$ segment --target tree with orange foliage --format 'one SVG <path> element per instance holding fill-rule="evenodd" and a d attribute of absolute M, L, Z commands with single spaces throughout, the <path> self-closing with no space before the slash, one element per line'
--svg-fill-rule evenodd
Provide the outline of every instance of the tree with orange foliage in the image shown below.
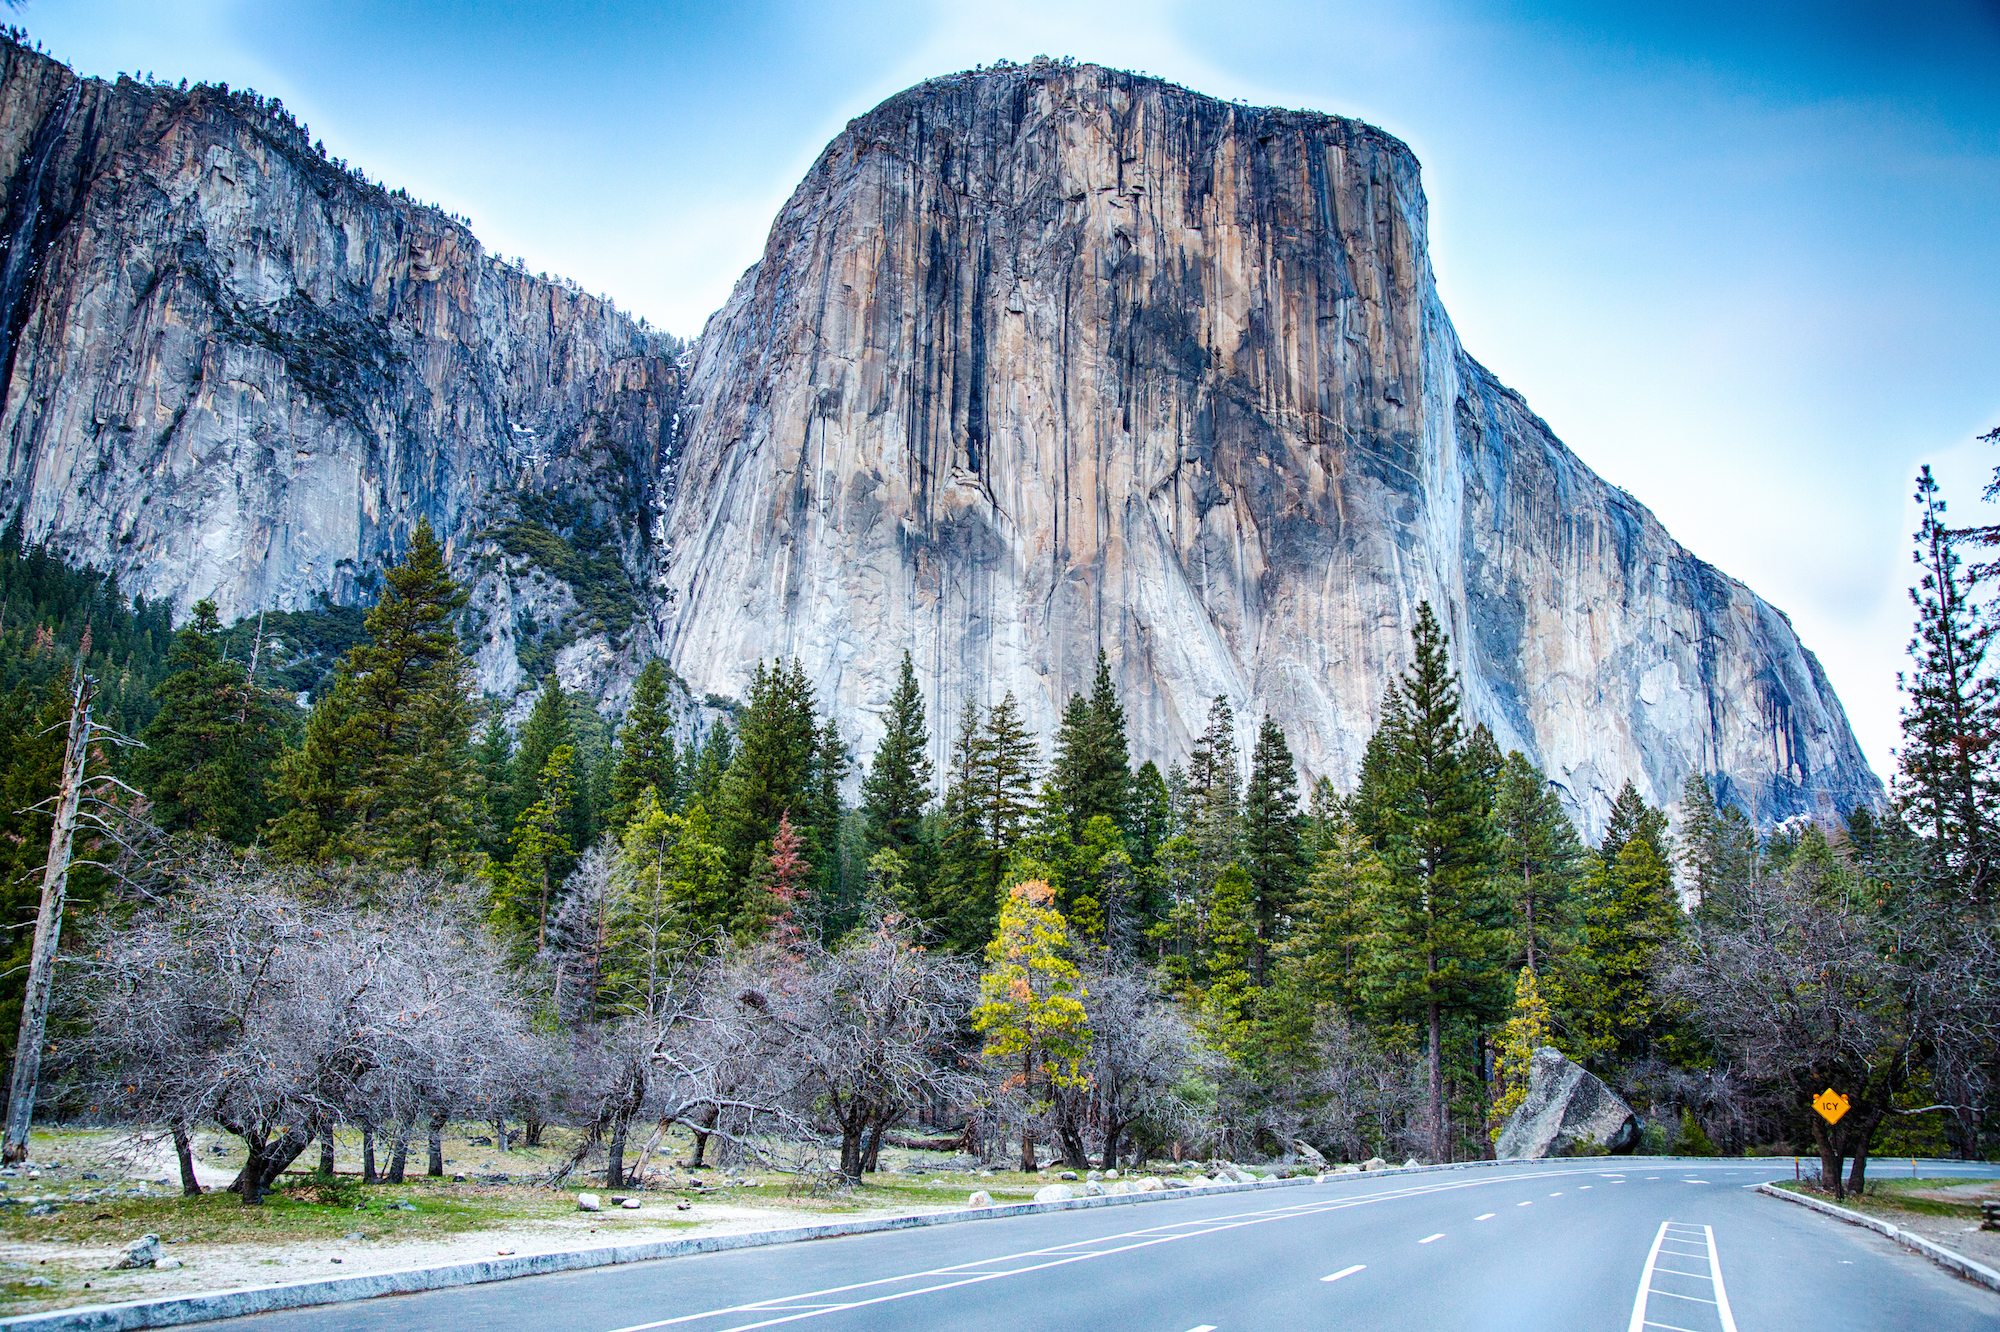
<path fill-rule="evenodd" d="M 1047 1111 L 1057 1089 L 1087 1087 L 1089 1079 L 1082 1066 L 1090 1050 L 1091 1032 L 1083 1000 L 1087 996 L 1078 967 L 1072 959 L 1068 923 L 1054 905 L 1054 891 L 1045 881 L 1031 879 L 1012 886 L 1001 908 L 996 933 L 986 949 L 988 968 L 980 979 L 980 1003 L 972 1010 L 973 1027 L 987 1038 L 981 1055 L 991 1063 L 1009 1070 L 1004 1085 L 1022 1096 L 1021 1156 L 1023 1171 L 1036 1170 L 1033 1118 Z"/>

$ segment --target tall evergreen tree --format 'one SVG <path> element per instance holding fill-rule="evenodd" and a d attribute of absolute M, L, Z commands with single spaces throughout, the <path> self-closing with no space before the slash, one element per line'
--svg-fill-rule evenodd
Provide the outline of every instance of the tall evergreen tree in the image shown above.
<path fill-rule="evenodd" d="M 1036 741 L 1027 730 L 1014 695 L 1009 691 L 990 711 L 974 751 L 974 778 L 988 857 L 987 880 L 997 894 L 1009 858 L 1027 830 L 1035 809 L 1035 781 L 1039 755 Z"/>
<path fill-rule="evenodd" d="M 883 739 L 877 746 L 862 788 L 862 810 L 870 854 L 883 848 L 893 849 L 909 860 L 917 848 L 923 819 L 933 795 L 933 768 L 928 752 L 929 736 L 924 705 L 909 652 L 903 652 L 896 686 L 890 697 Z"/>
<path fill-rule="evenodd" d="M 924 914 L 927 923 L 950 948 L 965 952 L 981 947 L 991 936 L 998 905 L 989 871 L 993 858 L 983 817 L 981 763 L 982 709 L 976 704 L 968 704 L 962 713 L 950 754 L 946 792 L 939 818 L 938 866 Z"/>
<path fill-rule="evenodd" d="M 642 1012 L 657 1011 L 654 1001 L 668 982 L 676 961 L 690 950 L 710 946 L 744 925 L 748 894 L 732 891 L 723 850 L 715 839 L 710 818 L 698 800 L 679 813 L 664 809 L 650 786 L 643 791 L 624 832 L 614 864 L 607 938 L 606 988 L 610 1007 Z"/>
<path fill-rule="evenodd" d="M 546 948 L 549 918 L 558 905 L 561 886 L 575 863 L 577 849 L 572 837 L 575 794 L 574 750 L 565 743 L 546 756 L 535 798 L 518 815 L 510 840 L 511 858 L 496 891 L 495 912 L 520 940 L 533 939 L 533 951 L 538 954 Z"/>
<path fill-rule="evenodd" d="M 194 605 L 191 621 L 176 634 L 168 658 L 168 675 L 153 691 L 159 709 L 139 737 L 145 745 L 135 758 L 134 771 L 153 803 L 153 820 L 165 830 L 203 833 L 241 847 L 254 841 L 268 817 L 265 783 L 270 766 L 280 749 L 284 717 L 275 698 L 255 683 L 243 667 L 224 661 L 221 649 L 221 627 L 214 602 L 205 599 Z"/>
<path fill-rule="evenodd" d="M 1223 869 L 1237 858 L 1241 828 L 1241 775 L 1236 745 L 1234 715 L 1226 696 L 1218 695 L 1212 701 L 1205 728 L 1191 752 L 1186 772 L 1185 817 L 1187 831 L 1198 853 L 1204 890 Z"/>
<path fill-rule="evenodd" d="M 1663 811 L 1647 804 L 1632 781 L 1627 778 L 1614 799 L 1607 821 L 1605 835 L 1598 848 L 1599 857 L 1607 863 L 1612 863 L 1626 844 L 1635 838 L 1646 840 L 1655 857 L 1664 862 L 1670 862 L 1668 823 Z"/>
<path fill-rule="evenodd" d="M 610 782 L 606 822 L 614 837 L 621 837 L 645 790 L 652 789 L 661 805 L 670 810 L 678 807 L 681 799 L 681 768 L 674 735 L 675 713 L 669 698 L 666 666 L 657 658 L 649 659 L 637 678 L 618 735 L 616 764 Z"/>
<path fill-rule="evenodd" d="M 1503 759 L 1494 783 L 1494 810 L 1499 864 L 1513 901 L 1513 963 L 1534 970 L 1546 969 L 1551 957 L 1570 946 L 1577 923 L 1577 902 L 1585 856 L 1573 824 L 1544 774 L 1516 750 Z"/>
<path fill-rule="evenodd" d="M 1996 898 L 1996 809 L 2000 809 L 2000 681 L 1985 665 L 1996 625 L 1975 598 L 1982 570 L 1966 566 L 1957 550 L 1959 538 L 1944 522 L 1945 504 L 1928 466 L 1921 470 L 1915 497 L 1923 509 L 1914 558 L 1921 572 L 1910 596 L 1917 610 L 1916 631 L 1909 648 L 1913 669 L 1900 678 L 1905 696 L 1895 795 L 1904 818 L 1927 842 L 1932 882 L 1984 904 Z"/>
<path fill-rule="evenodd" d="M 1581 992 L 1565 995 L 1579 1043 L 1600 1067 L 1627 1065 L 1650 1054 L 1670 1023 L 1656 996 L 1656 979 L 1667 951 L 1677 938 L 1682 917 L 1669 866 L 1650 838 L 1633 835 L 1608 858 L 1599 854 L 1592 869 L 1584 932 L 1585 964 L 1580 976 Z"/>
<path fill-rule="evenodd" d="M 1415 1021 L 1424 1034 L 1433 1158 L 1444 1161 L 1450 1154 L 1444 1071 L 1446 1024 L 1454 1019 L 1490 1019 L 1504 1003 L 1507 898 L 1498 886 L 1486 790 L 1462 721 L 1459 688 L 1450 664 L 1448 639 L 1427 603 L 1420 605 L 1413 637 L 1414 663 L 1390 688 L 1381 725 L 1368 745 L 1357 807 L 1387 871 L 1363 963 L 1370 1006 L 1386 1018 Z"/>
<path fill-rule="evenodd" d="M 1252 984 L 1261 988 L 1267 981 L 1269 955 L 1294 904 L 1303 870 L 1301 826 L 1296 771 L 1291 753 L 1281 728 L 1266 714 L 1260 725 L 1243 806 L 1242 861 L 1249 881 L 1254 922 L 1254 938 L 1249 969 Z"/>
<path fill-rule="evenodd" d="M 735 752 L 718 794 L 717 828 L 732 875 L 747 882 L 767 859 L 781 816 L 789 812 L 802 821 L 811 815 L 819 795 L 816 780 L 820 767 L 823 734 L 816 714 L 814 693 L 800 662 L 759 663 L 753 672 L 748 701 L 738 721 Z M 823 848 L 815 847 L 813 858 L 817 864 Z"/>
<path fill-rule="evenodd" d="M 368 638 L 345 654 L 332 690 L 316 704 L 300 749 L 280 760 L 276 788 L 283 812 L 272 829 L 273 848 L 289 858 L 316 860 L 350 855 L 426 869 L 467 859 L 476 846 L 480 821 L 478 773 L 470 737 L 476 714 L 472 676 L 454 624 L 467 596 L 451 577 L 428 520 L 419 520 L 404 558 L 386 573 L 384 591 L 363 622 Z"/>

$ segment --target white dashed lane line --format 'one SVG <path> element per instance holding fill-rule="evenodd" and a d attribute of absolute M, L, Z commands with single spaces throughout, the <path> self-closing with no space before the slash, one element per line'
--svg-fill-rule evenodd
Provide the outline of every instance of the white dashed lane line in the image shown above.
<path fill-rule="evenodd" d="M 1533 1204 L 1532 1200 L 1525 1200 L 1516 1204 L 1517 1207 L 1525 1207 L 1532 1206 Z"/>
<path fill-rule="evenodd" d="M 1319 1280 L 1325 1283 L 1335 1282 L 1365 1270 L 1366 1264 L 1355 1264 L 1336 1272 L 1323 1277 Z"/>
<path fill-rule="evenodd" d="M 1497 1214 L 1489 1212 L 1475 1217 L 1475 1221 L 1484 1221 L 1492 1218 Z"/>
<path fill-rule="evenodd" d="M 1419 1244 L 1428 1244 L 1444 1237 L 1444 1233 L 1440 1232 L 1428 1236 L 1418 1241 Z"/>

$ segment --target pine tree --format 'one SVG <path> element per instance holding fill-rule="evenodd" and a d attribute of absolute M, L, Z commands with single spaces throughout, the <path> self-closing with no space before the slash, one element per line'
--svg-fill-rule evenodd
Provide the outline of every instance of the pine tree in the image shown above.
<path fill-rule="evenodd" d="M 1046 883 L 1030 880 L 1014 885 L 1002 903 L 995 933 L 986 950 L 987 968 L 980 981 L 980 1001 L 970 1014 L 974 1030 L 986 1037 L 981 1057 L 1010 1071 L 1007 1082 L 1024 1100 L 1021 1151 L 1022 1170 L 1037 1169 L 1032 1119 L 1045 1112 L 1058 1089 L 1088 1086 L 1083 1064 L 1089 1053 L 1091 1032 L 1083 1000 L 1087 997 L 1079 969 L 1070 956 L 1068 924 L 1055 908 L 1053 889 Z"/>
<path fill-rule="evenodd" d="M 451 578 L 428 520 L 419 520 L 404 559 L 386 572 L 384 591 L 363 622 L 368 638 L 345 654 L 332 690 L 316 704 L 300 749 L 281 759 L 275 788 L 284 811 L 272 830 L 273 849 L 293 859 L 313 860 L 357 856 L 388 864 L 430 868 L 467 861 L 476 845 L 481 816 L 478 773 L 470 737 L 476 714 L 470 665 L 453 624 L 467 596 Z"/>
<path fill-rule="evenodd" d="M 511 831 L 510 811 L 513 805 L 512 772 L 513 744 L 500 711 L 496 707 L 477 741 L 475 763 L 479 776 L 481 793 L 479 831 L 479 845 L 489 862 L 496 864 L 506 859 L 508 837 Z"/>
<path fill-rule="evenodd" d="M 908 863 L 918 845 L 923 818 L 932 798 L 933 768 L 928 754 L 929 738 L 924 705 L 909 653 L 905 651 L 901 660 L 897 684 L 889 700 L 884 736 L 876 749 L 862 788 L 862 810 L 870 854 L 884 848 L 894 849 Z"/>
<path fill-rule="evenodd" d="M 540 797 L 543 772 L 550 754 L 559 747 L 569 746 L 574 757 L 576 742 L 569 696 L 555 675 L 551 673 L 545 677 L 528 716 L 522 723 L 516 736 L 510 783 L 511 793 L 507 809 L 510 829 L 528 806 Z"/>
<path fill-rule="evenodd" d="M 797 954 L 806 936 L 801 921 L 811 912 L 806 893 L 813 868 L 803 853 L 805 844 L 786 814 L 781 816 L 762 878 L 769 897 L 769 936 L 785 952 Z"/>
<path fill-rule="evenodd" d="M 974 781 L 988 858 L 987 881 L 997 894 L 1009 859 L 1026 831 L 1035 809 L 1035 779 L 1039 748 L 1027 730 L 1011 691 L 991 709 L 974 750 Z"/>
<path fill-rule="evenodd" d="M 1624 1066 L 1649 1054 L 1667 1024 L 1653 984 L 1666 951 L 1677 938 L 1681 917 L 1669 866 L 1648 837 L 1632 836 L 1608 859 L 1600 852 L 1593 868 L 1584 931 L 1585 958 L 1580 993 L 1566 996 L 1587 1055 Z"/>
<path fill-rule="evenodd" d="M 153 803 L 153 821 L 169 832 L 192 831 L 244 847 L 255 839 L 269 815 L 264 781 L 279 749 L 284 718 L 274 697 L 255 683 L 244 669 L 222 659 L 221 629 L 214 602 L 205 599 L 194 605 L 191 621 L 176 634 L 168 658 L 168 675 L 152 692 L 159 709 L 139 737 L 145 746 L 135 757 L 134 772 Z"/>
<path fill-rule="evenodd" d="M 1320 1018 L 1331 1012 L 1354 1013 L 1361 1007 L 1363 995 L 1359 972 L 1370 913 L 1388 889 L 1387 871 L 1371 844 L 1344 811 L 1331 816 L 1321 835 L 1322 845 L 1300 892 L 1293 931 L 1275 948 L 1271 1006 L 1274 1043 L 1302 1054 Z"/>
<path fill-rule="evenodd" d="M 1415 1020 L 1424 1033 L 1433 1157 L 1442 1161 L 1450 1155 L 1444 1080 L 1444 1031 L 1449 1020 L 1493 1017 L 1503 1001 L 1506 897 L 1498 888 L 1488 806 L 1490 791 L 1483 787 L 1461 718 L 1459 689 L 1449 664 L 1449 642 L 1427 602 L 1423 604 L 1413 634 L 1414 664 L 1390 689 L 1380 727 L 1368 745 L 1356 806 L 1388 872 L 1363 961 L 1370 1007 L 1387 1018 Z"/>
<path fill-rule="evenodd" d="M 951 751 L 946 792 L 940 815 L 938 868 L 923 917 L 951 949 L 967 952 L 981 947 L 991 938 L 998 907 L 990 871 L 993 855 L 984 827 L 980 762 L 982 711 L 976 703 L 965 706 Z"/>
<path fill-rule="evenodd" d="M 1270 949 L 1280 940 L 1282 927 L 1292 909 L 1303 870 L 1296 769 L 1282 730 L 1268 715 L 1263 718 L 1252 757 L 1251 775 L 1245 794 L 1242 821 L 1242 863 L 1250 883 L 1255 935 L 1249 966 L 1251 984 L 1260 987 L 1266 984 Z"/>
<path fill-rule="evenodd" d="M 710 818 L 699 801 L 678 812 L 666 811 L 650 788 L 643 792 L 623 835 L 613 869 L 613 893 L 607 933 L 606 988 L 610 1007 L 649 1013 L 678 960 L 690 951 L 713 945 L 737 928 L 743 913 L 740 895 L 731 892 L 723 849 L 716 843 Z"/>
<path fill-rule="evenodd" d="M 1573 824 L 1544 774 L 1516 750 L 1504 759 L 1494 780 L 1494 810 L 1499 864 L 1513 900 L 1513 960 L 1520 966 L 1540 970 L 1569 947 L 1577 924 L 1577 897 L 1585 856 Z"/>
<path fill-rule="evenodd" d="M 577 850 L 571 836 L 575 793 L 573 749 L 565 743 L 547 755 L 534 800 L 518 815 L 510 840 L 512 855 L 496 897 L 496 913 L 519 939 L 532 934 L 537 955 L 546 948 L 548 919 L 558 903 L 559 889 L 575 862 Z"/>
<path fill-rule="evenodd" d="M 734 759 L 735 741 L 733 727 L 727 720 L 717 720 L 707 731 L 697 752 L 693 755 L 685 781 L 686 803 L 700 803 L 712 809 L 720 799 L 724 779 Z"/>
<path fill-rule="evenodd" d="M 1895 795 L 1904 820 L 1928 842 L 1931 882 L 1979 904 L 1995 898 L 1995 809 L 2000 807 L 2000 682 L 1985 664 L 1996 626 L 1976 598 L 1983 570 L 1965 567 L 1957 549 L 1959 538 L 1944 523 L 1945 506 L 1928 466 L 1920 472 L 1916 497 L 1923 509 L 1914 558 L 1922 573 L 1910 596 L 1917 610 L 1916 632 L 1908 647 L 1913 669 L 1899 679 L 1906 697 L 1902 721 L 1904 742 L 1899 752 Z"/>
<path fill-rule="evenodd" d="M 1759 854 L 1755 829 L 1738 808 L 1721 806 L 1706 778 L 1697 772 L 1687 779 L 1682 794 L 1683 827 L 1673 841 L 1697 912 L 1707 913 L 1719 907 L 1726 908 L 1735 896 L 1747 888 L 1757 871 Z"/>
<path fill-rule="evenodd" d="M 1259 985 L 1253 973 L 1259 944 L 1255 893 L 1251 877 L 1240 864 L 1231 863 L 1218 875 L 1207 896 L 1197 952 L 1194 1006 L 1208 1045 L 1238 1060 L 1246 1055 L 1256 1012 Z"/>
<path fill-rule="evenodd" d="M 675 713 L 668 696 L 667 672 L 664 663 L 656 658 L 649 659 L 637 678 L 618 735 L 617 759 L 609 786 L 606 823 L 614 838 L 621 837 L 646 789 L 653 789 L 660 804 L 669 810 L 678 807 L 681 799 L 681 769 L 674 736 Z"/>
<path fill-rule="evenodd" d="M 1623 784 L 1613 802 L 1607 821 L 1605 835 L 1598 849 L 1599 856 L 1607 863 L 1614 862 L 1625 845 L 1636 838 L 1645 840 L 1657 858 L 1665 862 L 1670 860 L 1667 818 L 1664 812 L 1647 804 L 1629 778 Z"/>
<path fill-rule="evenodd" d="M 816 715 L 814 692 L 799 661 L 780 662 L 755 667 L 747 703 L 738 722 L 735 752 L 718 794 L 717 828 L 733 875 L 746 882 L 766 859 L 781 816 L 789 812 L 806 820 L 815 809 L 824 737 Z M 826 848 L 815 846 L 812 854 L 816 862 Z"/>
<path fill-rule="evenodd" d="M 1236 748 L 1234 715 L 1226 696 L 1217 695 L 1212 702 L 1204 731 L 1192 750 L 1186 773 L 1186 830 L 1199 854 L 1204 892 L 1224 867 L 1237 859 L 1241 829 L 1240 767 Z"/>

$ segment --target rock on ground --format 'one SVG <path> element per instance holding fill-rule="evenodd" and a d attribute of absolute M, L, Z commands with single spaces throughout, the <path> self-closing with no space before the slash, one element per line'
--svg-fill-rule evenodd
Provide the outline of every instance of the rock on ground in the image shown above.
<path fill-rule="evenodd" d="M 1032 1199 L 1038 1203 L 1066 1201 L 1076 1197 L 1076 1191 L 1068 1185 L 1059 1183 L 1045 1186 L 1037 1190 Z"/>
<path fill-rule="evenodd" d="M 156 1234 L 149 1233 L 129 1245 L 115 1267 L 119 1269 L 141 1269 L 157 1267 L 161 1257 L 160 1237 Z"/>
<path fill-rule="evenodd" d="M 1617 1154 L 1631 1153 L 1640 1138 L 1637 1115 L 1606 1084 L 1550 1046 L 1534 1051 L 1526 1100 L 1508 1117 L 1496 1145 L 1497 1156 L 1509 1159 L 1535 1159 L 1572 1154 L 1582 1146 Z"/>

